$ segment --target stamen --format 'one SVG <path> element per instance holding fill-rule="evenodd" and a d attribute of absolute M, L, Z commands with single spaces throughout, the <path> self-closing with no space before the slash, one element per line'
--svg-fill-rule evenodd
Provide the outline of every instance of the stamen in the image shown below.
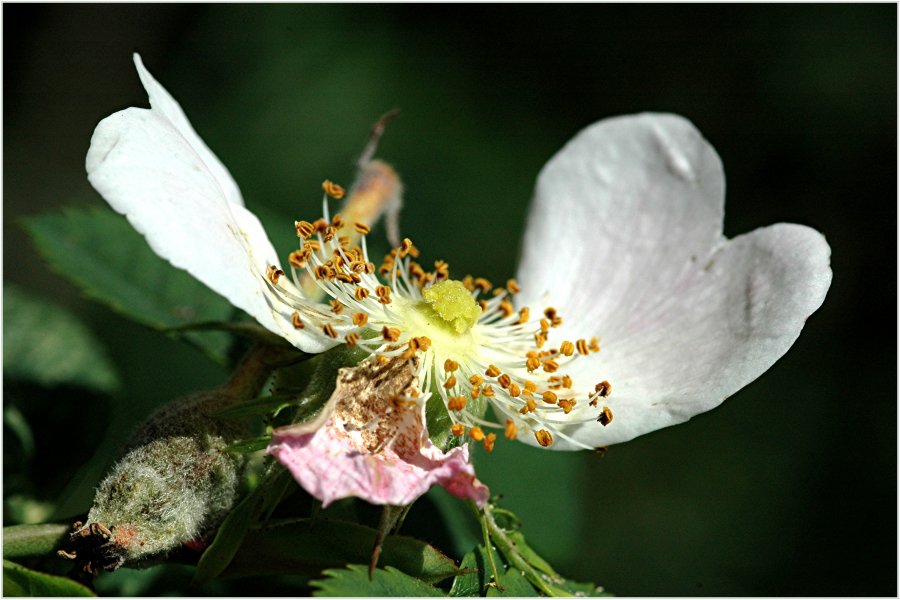
<path fill-rule="evenodd" d="M 466 405 L 467 401 L 466 396 L 454 396 L 449 399 L 447 406 L 449 410 L 454 411 L 460 411 L 464 409 Z"/>
<path fill-rule="evenodd" d="M 304 324 L 301 319 L 300 314 L 296 311 L 292 312 L 291 320 L 292 324 L 295 329 L 304 329 Z"/>
<path fill-rule="evenodd" d="M 613 420 L 613 415 L 611 410 L 608 406 L 604 406 L 600 414 L 597 419 L 598 422 L 605 427 Z"/>
<path fill-rule="evenodd" d="M 272 265 L 267 266 L 266 278 L 274 285 L 278 285 L 278 280 L 284 275 L 283 271 Z"/>
<path fill-rule="evenodd" d="M 483 430 L 478 426 L 474 426 L 469 430 L 468 434 L 470 438 L 477 442 L 482 441 L 485 437 Z"/>
<path fill-rule="evenodd" d="M 458 423 L 451 425 L 451 432 L 453 435 L 458 437 L 464 435 L 465 431 L 465 425 Z"/>
<path fill-rule="evenodd" d="M 343 187 L 330 181 L 326 179 L 322 185 L 323 189 L 327 195 L 335 199 L 342 199 L 346 193 Z"/>
<path fill-rule="evenodd" d="M 333 326 L 329 323 L 326 323 L 323 327 L 323 331 L 328 337 L 335 338 L 337 337 L 337 333 Z"/>
<path fill-rule="evenodd" d="M 484 448 L 488 453 L 493 451 L 496 438 L 496 433 L 488 433 L 483 442 Z"/>
<path fill-rule="evenodd" d="M 368 315 L 362 312 L 358 312 L 353 315 L 353 322 L 357 327 L 361 327 L 365 326 L 368 321 Z"/>
<path fill-rule="evenodd" d="M 553 441 L 552 435 L 546 430 L 542 429 L 534 432 L 535 437 L 539 444 L 544 447 L 547 447 L 551 445 Z"/>
<path fill-rule="evenodd" d="M 518 430 L 512 419 L 507 419 L 504 434 L 507 439 L 511 440 L 515 440 L 517 436 Z"/>

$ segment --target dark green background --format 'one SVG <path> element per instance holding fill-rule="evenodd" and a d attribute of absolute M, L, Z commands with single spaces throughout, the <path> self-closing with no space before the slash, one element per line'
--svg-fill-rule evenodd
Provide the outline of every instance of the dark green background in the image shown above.
<path fill-rule="evenodd" d="M 725 231 L 730 236 L 778 221 L 805 223 L 823 232 L 833 248 L 834 283 L 822 309 L 811 317 L 796 346 L 763 377 L 708 415 L 611 449 L 607 456 L 552 453 L 501 442 L 491 457 L 477 456 L 479 475 L 523 517 L 529 538 L 563 574 L 604 584 L 619 595 L 896 595 L 896 86 L 896 5 L 696 6 L 325 6 L 5 5 L 4 16 L 4 277 L 31 291 L 65 304 L 83 317 L 106 345 L 125 382 L 125 391 L 107 402 L 66 393 L 22 411 L 33 418 L 40 451 L 30 465 L 37 498 L 52 501 L 63 493 L 61 513 L 81 511 L 114 446 L 156 403 L 221 381 L 223 373 L 191 348 L 119 319 L 45 268 L 16 219 L 67 205 L 101 202 L 85 180 L 83 162 L 93 127 L 102 117 L 129 105 L 147 105 L 129 56 L 138 49 L 151 72 L 179 99 L 200 134 L 227 165 L 282 252 L 289 250 L 294 218 L 316 216 L 324 177 L 348 184 L 371 122 L 390 107 L 403 110 L 383 141 L 380 155 L 398 167 L 407 187 L 402 229 L 425 249 L 426 259 L 447 258 L 456 275 L 472 272 L 500 281 L 513 274 L 532 183 L 541 165 L 579 129 L 603 117 L 648 110 L 677 112 L 691 119 L 720 153 L 729 179 Z"/>

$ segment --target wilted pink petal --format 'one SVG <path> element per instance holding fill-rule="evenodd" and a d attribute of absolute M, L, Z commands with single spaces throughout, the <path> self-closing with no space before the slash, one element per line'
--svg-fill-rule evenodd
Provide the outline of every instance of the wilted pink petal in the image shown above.
<path fill-rule="evenodd" d="M 444 453 L 430 442 L 424 423 L 424 403 L 412 398 L 417 383 L 408 360 L 399 359 L 382 365 L 370 362 L 355 368 L 340 370 L 337 388 L 325 409 L 326 417 L 308 425 L 284 429 L 274 437 L 268 451 L 287 467 L 306 491 L 327 505 L 336 500 L 347 497 L 357 497 L 374 504 L 407 505 L 436 485 L 441 485 L 454 496 L 473 499 L 480 507 L 488 500 L 488 489 L 476 477 L 468 458 L 468 446 L 459 447 Z"/>

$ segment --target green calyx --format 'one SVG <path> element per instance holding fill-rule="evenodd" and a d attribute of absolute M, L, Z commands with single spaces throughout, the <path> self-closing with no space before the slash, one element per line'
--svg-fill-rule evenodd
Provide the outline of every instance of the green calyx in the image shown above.
<path fill-rule="evenodd" d="M 423 290 L 424 305 L 419 306 L 420 310 L 433 312 L 450 330 L 458 334 L 462 334 L 468 331 L 477 321 L 482 311 L 470 293 L 461 282 L 454 280 L 448 280 L 432 286 Z"/>

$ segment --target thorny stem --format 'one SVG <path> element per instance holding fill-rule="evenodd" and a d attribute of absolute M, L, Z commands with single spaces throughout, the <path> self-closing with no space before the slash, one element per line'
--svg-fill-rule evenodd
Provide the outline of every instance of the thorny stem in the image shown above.
<path fill-rule="evenodd" d="M 498 570 L 495 562 L 491 543 L 491 539 L 487 525 L 487 519 L 486 512 L 488 505 L 483 509 L 478 509 L 476 505 L 470 499 L 469 504 L 475 512 L 481 526 L 483 537 L 485 550 L 492 573 L 493 579 L 499 591 L 505 591 L 501 582 Z"/>
<path fill-rule="evenodd" d="M 371 582 L 383 545 L 384 541 L 388 534 L 406 514 L 408 507 L 404 506 L 385 505 L 383 509 L 376 535 L 369 567 L 369 578 Z"/>
<path fill-rule="evenodd" d="M 544 594 L 551 597 L 567 596 L 571 593 L 556 588 L 548 584 L 542 575 L 537 572 L 517 550 L 515 543 L 508 537 L 503 529 L 495 522 L 489 503 L 480 512 L 482 523 L 482 528 L 486 535 L 496 543 L 498 548 L 504 555 L 513 567 L 523 572 L 527 579 Z"/>
<path fill-rule="evenodd" d="M 246 401 L 256 398 L 275 369 L 308 359 L 311 355 L 281 345 L 275 346 L 264 343 L 256 343 L 250 349 L 236 368 L 224 386 L 225 390 L 234 402 Z"/>

